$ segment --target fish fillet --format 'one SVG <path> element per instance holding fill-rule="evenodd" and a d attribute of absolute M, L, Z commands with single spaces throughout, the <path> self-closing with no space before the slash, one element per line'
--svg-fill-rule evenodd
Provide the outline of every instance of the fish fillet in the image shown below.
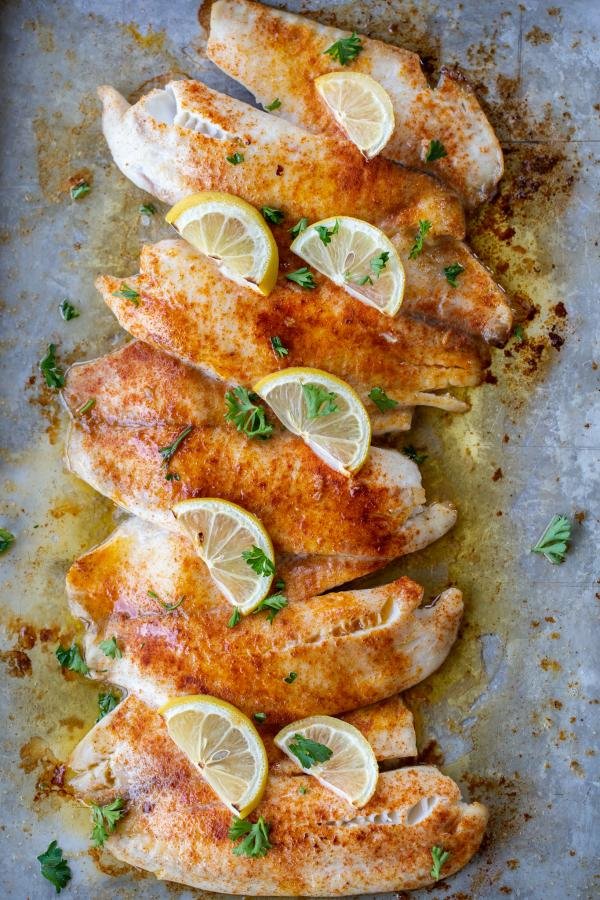
<path fill-rule="evenodd" d="M 492 128 L 471 89 L 463 78 L 451 70 L 443 69 L 436 90 L 429 87 L 417 54 L 361 35 L 362 52 L 348 66 L 349 70 L 368 74 L 383 86 L 390 96 L 395 116 L 395 129 L 383 152 L 385 156 L 412 167 L 432 171 L 459 192 L 468 206 L 473 206 L 488 198 L 494 191 L 503 171 L 502 151 Z M 275 113 L 291 123 L 316 133 L 339 133 L 337 125 L 316 91 L 313 82 L 318 75 L 345 68 L 324 51 L 340 39 L 350 37 L 350 32 L 322 25 L 309 19 L 247 0 L 218 0 L 212 5 L 207 53 L 214 63 L 242 84 L 266 107 L 277 97 L 282 103 Z M 424 160 L 431 139 L 443 142 L 447 156 L 429 165 Z"/>
<path fill-rule="evenodd" d="M 255 513 L 264 523 L 279 553 L 337 555 L 385 561 L 422 546 L 424 537 L 441 535 L 455 522 L 454 508 L 443 503 L 424 508 L 425 495 L 418 467 L 402 454 L 390 449 L 371 448 L 366 464 L 350 479 L 328 468 L 300 439 L 276 427 L 273 437 L 266 441 L 251 440 L 223 421 L 225 386 L 138 341 L 97 360 L 70 368 L 63 396 L 72 417 L 66 453 L 69 468 L 103 494 L 135 514 L 169 528 L 176 527 L 170 510 L 176 501 L 193 497 L 216 496 L 236 502 Z M 159 449 L 170 445 L 187 425 L 193 426 L 169 465 L 180 480 L 168 480 Z M 92 397 L 96 403 L 84 416 L 76 413 Z"/>
<path fill-rule="evenodd" d="M 232 816 L 169 736 L 162 718 L 134 697 L 130 697 L 97 724 L 79 744 L 68 761 L 70 787 L 77 798 L 86 803 L 106 804 L 118 796 L 126 800 L 126 813 L 105 845 L 117 859 L 153 873 L 159 878 L 209 890 L 246 895 L 321 896 L 346 895 L 403 890 L 431 885 L 431 847 L 440 846 L 451 853 L 442 873 L 448 877 L 466 864 L 479 847 L 487 821 L 487 811 L 481 804 L 463 804 L 458 786 L 432 766 L 411 766 L 381 773 L 375 794 L 360 813 L 310 777 L 272 774 L 255 816 L 262 815 L 270 825 L 271 848 L 263 858 L 253 859 L 233 855 L 228 831 Z M 302 784 L 309 789 L 304 795 L 298 791 Z"/>
<path fill-rule="evenodd" d="M 334 713 L 351 710 L 396 694 L 424 679 L 442 664 L 455 639 L 462 612 L 462 596 L 455 588 L 445 591 L 434 604 L 420 609 L 424 590 L 406 577 L 373 589 L 339 591 L 307 599 L 291 600 L 270 624 L 263 613 L 247 616 L 234 628 L 226 627 L 233 608 L 223 599 L 187 536 L 161 530 L 133 517 L 98 547 L 76 560 L 66 576 L 70 610 L 86 624 L 85 657 L 93 677 L 114 682 L 156 707 L 177 694 L 210 693 L 226 699 L 249 714 L 265 711 L 270 721 L 283 722 L 315 713 Z M 113 659 L 105 656 L 98 643 L 115 636 L 123 656 Z M 185 597 L 178 609 L 167 612 L 153 594 L 170 605 Z M 290 685 L 284 679 L 294 670 L 297 679 Z"/>
<path fill-rule="evenodd" d="M 134 336 L 224 381 L 249 387 L 269 373 L 288 366 L 308 366 L 325 369 L 349 382 L 358 392 L 371 415 L 374 433 L 410 428 L 412 406 L 423 404 L 462 412 L 467 404 L 449 395 L 434 393 L 451 387 L 475 385 L 481 382 L 488 356 L 475 341 L 463 335 L 432 326 L 405 314 L 392 319 L 358 302 L 328 280 L 320 280 L 319 287 L 308 295 L 281 277 L 275 291 L 267 299 L 222 277 L 214 264 L 184 241 L 172 240 L 142 247 L 139 275 L 125 277 L 124 282 L 140 294 L 138 306 L 117 294 L 124 280 L 108 276 L 100 277 L 95 284 L 123 327 Z M 367 395 L 377 385 L 400 404 L 397 410 L 381 413 Z M 270 338 L 277 335 L 289 352 L 283 361 L 274 353 Z"/>

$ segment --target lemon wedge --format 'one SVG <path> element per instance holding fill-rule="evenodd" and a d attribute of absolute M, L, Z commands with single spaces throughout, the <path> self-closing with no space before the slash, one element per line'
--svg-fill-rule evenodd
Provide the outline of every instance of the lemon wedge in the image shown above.
<path fill-rule="evenodd" d="M 263 217 L 253 206 L 235 195 L 219 192 L 202 192 L 187 197 L 177 203 L 166 215 L 166 221 L 174 226 L 181 236 L 200 252 L 214 260 L 225 277 L 265 295 L 270 293 L 276 282 L 278 270 L 278 249 L 272 234 Z"/>
<path fill-rule="evenodd" d="M 222 802 L 237 816 L 244 818 L 259 804 L 265 789 L 268 772 L 268 761 L 264 745 L 252 722 L 235 707 L 219 698 L 207 695 L 193 695 L 171 699 L 158 710 L 164 718 L 170 736 L 191 761 Z"/>
<path fill-rule="evenodd" d="M 358 395 L 346 382 L 326 372 L 310 368 L 292 367 L 270 374 L 254 385 L 253 389 L 269 406 L 288 430 L 301 437 L 316 454 L 329 466 L 342 474 L 349 475 L 359 469 L 365 461 L 370 447 L 371 430 L 369 417 Z"/>
<path fill-rule="evenodd" d="M 298 235 L 291 245 L 292 251 L 313 267 L 365 304 L 377 308 L 380 312 L 393 316 L 397 313 L 403 300 L 405 281 L 404 269 L 395 247 L 380 229 L 360 219 L 344 216 L 322 220 L 311 225 Z"/>
<path fill-rule="evenodd" d="M 394 130 L 395 122 L 393 107 L 390 97 L 383 87 L 369 75 L 356 72 L 335 71 L 317 77 L 314 82 L 318 93 L 349 140 L 369 159 L 379 154 L 388 142 Z"/>
<path fill-rule="evenodd" d="M 218 498 L 201 498 L 181 501 L 174 506 L 172 510 L 179 524 L 193 541 L 196 551 L 205 563 L 213 579 L 228 601 L 244 615 L 252 611 L 268 594 L 275 570 L 273 545 L 267 532 L 258 518 L 234 503 Z"/>
<path fill-rule="evenodd" d="M 274 739 L 276 745 L 306 773 L 313 776 L 324 786 L 356 807 L 362 807 L 368 802 L 376 789 L 378 777 L 378 765 L 373 749 L 359 730 L 351 724 L 331 716 L 313 716 L 292 723 L 281 730 Z"/>

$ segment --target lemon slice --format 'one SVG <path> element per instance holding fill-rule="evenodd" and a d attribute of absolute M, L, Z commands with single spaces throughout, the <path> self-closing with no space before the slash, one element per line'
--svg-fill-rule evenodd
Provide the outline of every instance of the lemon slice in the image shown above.
<path fill-rule="evenodd" d="M 362 807 L 368 802 L 376 789 L 378 777 L 378 764 L 372 747 L 358 729 L 345 721 L 328 716 L 313 716 L 301 720 L 284 727 L 274 739 L 276 745 L 306 773 L 312 775 L 323 785 L 356 807 Z"/>
<path fill-rule="evenodd" d="M 301 437 L 316 454 L 330 467 L 343 474 L 348 475 L 358 470 L 366 460 L 370 444 L 371 430 L 369 417 L 358 395 L 347 383 L 328 373 L 316 369 L 296 367 L 284 369 L 269 375 L 259 381 L 252 389 L 267 403 L 289 431 Z"/>
<path fill-rule="evenodd" d="M 207 566 L 212 577 L 229 602 L 243 614 L 251 612 L 268 594 L 275 570 L 273 545 L 268 534 L 257 517 L 232 502 L 216 498 L 202 498 L 182 501 L 176 504 L 172 510 L 179 523 L 191 538 L 199 555 Z"/>
<path fill-rule="evenodd" d="M 165 720 L 169 735 L 199 770 L 202 776 L 226 806 L 236 815 L 242 818 L 246 816 L 258 805 L 264 792 L 267 780 L 268 762 L 264 745 L 252 722 L 236 708 L 229 703 L 208 695 L 194 695 L 171 699 L 158 710 Z"/>
<path fill-rule="evenodd" d="M 356 72 L 336 71 L 316 77 L 314 84 L 319 94 L 341 128 L 351 142 L 369 159 L 379 154 L 388 142 L 394 130 L 395 122 L 393 107 L 389 95 L 381 85 L 368 75 Z"/>
<path fill-rule="evenodd" d="M 390 316 L 396 315 L 401 305 L 404 293 L 405 278 L 403 265 L 394 246 L 380 229 L 360 219 L 344 216 L 322 220 L 311 225 L 298 235 L 291 245 L 292 251 L 312 266 L 362 302 Z"/>
<path fill-rule="evenodd" d="M 174 226 L 181 236 L 201 253 L 213 259 L 219 267 L 223 275 L 239 284 L 250 288 L 264 295 L 268 295 L 275 285 L 278 271 L 278 249 L 272 234 L 264 219 L 256 209 L 244 200 L 234 195 L 218 192 L 202 192 L 187 197 L 177 203 L 166 215 L 166 221 Z"/>

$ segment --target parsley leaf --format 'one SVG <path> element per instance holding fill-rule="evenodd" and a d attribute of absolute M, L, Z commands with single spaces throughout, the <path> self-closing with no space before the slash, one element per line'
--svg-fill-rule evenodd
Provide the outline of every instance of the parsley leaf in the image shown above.
<path fill-rule="evenodd" d="M 441 876 L 441 869 L 450 857 L 450 851 L 444 851 L 443 847 L 432 846 L 431 852 L 433 863 L 430 873 L 432 878 L 437 881 Z"/>
<path fill-rule="evenodd" d="M 75 410 L 75 416 L 80 417 L 84 415 L 93 408 L 96 402 L 96 398 L 89 398 L 88 400 Z"/>
<path fill-rule="evenodd" d="M 230 840 L 234 841 L 246 835 L 243 841 L 233 849 L 233 854 L 237 856 L 246 856 L 252 858 L 259 858 L 264 857 L 272 846 L 269 840 L 270 826 L 261 815 L 256 823 L 235 817 L 232 822 L 228 834 Z"/>
<path fill-rule="evenodd" d="M 243 551 L 241 555 L 244 560 L 255 573 L 261 576 L 270 576 L 274 574 L 275 570 L 275 566 L 273 562 L 264 552 L 260 547 L 253 545 L 251 550 Z"/>
<path fill-rule="evenodd" d="M 267 206 L 261 207 L 261 212 L 266 221 L 275 224 L 280 224 L 283 220 L 285 216 L 282 210 L 275 208 Z"/>
<path fill-rule="evenodd" d="M 331 243 L 331 237 L 339 232 L 339 220 L 336 219 L 333 226 L 329 227 L 322 225 L 314 225 L 315 229 L 324 245 Z"/>
<path fill-rule="evenodd" d="M 253 714 L 253 718 L 259 723 L 264 723 L 267 719 L 267 714 L 263 712 L 257 712 Z"/>
<path fill-rule="evenodd" d="M 96 721 L 99 721 L 110 712 L 116 708 L 120 701 L 120 697 L 111 691 L 98 694 L 98 705 L 99 713 Z"/>
<path fill-rule="evenodd" d="M 230 164 L 235 165 L 240 164 L 244 162 L 244 155 L 236 151 L 231 155 L 227 156 L 226 159 Z"/>
<path fill-rule="evenodd" d="M 159 596 L 152 590 L 148 590 L 147 594 L 153 599 L 166 611 L 170 613 L 174 611 L 182 605 L 186 598 L 186 595 L 182 595 L 177 601 L 173 603 L 169 603 L 161 600 Z"/>
<path fill-rule="evenodd" d="M 297 673 L 293 671 L 292 671 L 283 679 L 286 683 L 291 684 L 295 681 L 297 677 Z"/>
<path fill-rule="evenodd" d="M 413 445 L 407 445 L 402 448 L 402 453 L 418 465 L 424 463 L 428 457 L 427 454 L 419 453 Z"/>
<path fill-rule="evenodd" d="M 120 289 L 113 291 L 112 295 L 126 299 L 131 302 L 134 306 L 139 307 L 139 293 L 134 289 L 130 287 L 125 283 L 123 283 Z"/>
<path fill-rule="evenodd" d="M 163 460 L 163 464 L 167 464 L 172 458 L 179 448 L 184 439 L 187 437 L 192 430 L 193 425 L 188 425 L 180 432 L 171 444 L 161 448 L 159 448 L 159 453 Z"/>
<path fill-rule="evenodd" d="M 390 254 L 389 251 L 382 251 L 379 255 L 371 259 L 370 266 L 376 277 L 379 278 L 389 259 Z"/>
<path fill-rule="evenodd" d="M 288 599 L 281 593 L 277 593 L 263 599 L 253 611 L 255 614 L 264 611 L 268 610 L 267 620 L 272 624 L 275 617 L 280 611 L 288 605 Z"/>
<path fill-rule="evenodd" d="M 306 289 L 313 289 L 317 287 L 312 272 L 305 266 L 285 275 L 286 279 L 296 283 Z"/>
<path fill-rule="evenodd" d="M 69 321 L 74 318 L 79 317 L 80 313 L 70 302 L 67 298 L 64 298 L 59 306 L 60 314 L 64 321 Z"/>
<path fill-rule="evenodd" d="M 302 217 L 289 231 L 292 235 L 297 236 L 305 230 L 308 226 L 308 220 L 306 217 Z"/>
<path fill-rule="evenodd" d="M 153 216 L 156 212 L 156 207 L 151 203 L 146 203 L 148 204 L 143 204 L 139 206 L 139 211 L 140 215 L 146 215 Z"/>
<path fill-rule="evenodd" d="M 250 392 L 245 387 L 239 386 L 225 393 L 225 401 L 226 405 L 225 420 L 233 423 L 239 432 L 246 434 L 250 438 L 258 438 L 264 440 L 271 437 L 274 427 L 267 422 L 265 409 L 261 406 L 256 405 L 256 401 L 260 400 L 257 394 Z"/>
<path fill-rule="evenodd" d="M 4 554 L 15 541 L 15 536 L 10 532 L 4 528 L 0 528 L 0 554 Z"/>
<path fill-rule="evenodd" d="M 464 267 L 460 263 L 456 262 L 445 268 L 444 267 L 443 271 L 447 281 L 451 286 L 455 288 L 457 287 L 456 278 L 465 271 Z"/>
<path fill-rule="evenodd" d="M 114 832 L 118 821 L 123 817 L 125 804 L 122 798 L 117 797 L 110 803 L 103 806 L 99 806 L 95 804 L 91 804 L 93 828 L 91 838 L 95 846 L 99 847 L 103 846 L 109 835 Z"/>
<path fill-rule="evenodd" d="M 551 563 L 558 564 L 564 561 L 569 544 L 571 540 L 572 524 L 568 517 L 561 515 L 554 515 L 547 526 L 537 543 L 531 549 L 532 552 L 540 553 L 546 557 Z"/>
<path fill-rule="evenodd" d="M 333 751 L 325 745 L 314 741 L 296 732 L 292 742 L 288 745 L 290 750 L 297 758 L 303 768 L 309 769 L 314 765 L 319 763 L 326 762 L 332 757 Z"/>
<path fill-rule="evenodd" d="M 282 104 L 279 98 L 275 98 L 270 104 L 264 106 L 265 111 L 273 111 L 281 107 Z"/>
<path fill-rule="evenodd" d="M 344 273 L 344 277 L 347 282 L 352 282 L 360 286 L 367 284 L 373 284 L 372 278 L 368 275 L 353 275 L 351 272 L 347 271 Z"/>
<path fill-rule="evenodd" d="M 241 614 L 239 608 L 236 607 L 227 623 L 227 628 L 234 628 L 241 620 Z"/>
<path fill-rule="evenodd" d="M 301 785 L 298 790 L 301 795 L 305 795 L 307 794 L 309 790 L 307 786 L 303 785 Z"/>
<path fill-rule="evenodd" d="M 271 346 L 276 355 L 280 358 L 286 357 L 290 351 L 283 345 L 281 338 L 278 336 L 274 336 L 270 338 Z"/>
<path fill-rule="evenodd" d="M 430 142 L 425 158 L 425 162 L 430 163 L 445 157 L 448 155 L 443 143 L 433 138 Z"/>
<path fill-rule="evenodd" d="M 58 389 L 63 387 L 65 383 L 65 379 L 64 374 L 58 366 L 55 355 L 56 351 L 56 346 L 51 343 L 48 347 L 46 355 L 39 363 L 39 367 L 44 377 L 47 386 L 54 389 Z"/>
<path fill-rule="evenodd" d="M 106 657 L 114 659 L 122 659 L 122 652 L 118 645 L 116 637 L 114 635 L 112 638 L 103 640 L 99 643 L 99 647 Z"/>
<path fill-rule="evenodd" d="M 347 38 L 343 38 L 333 44 L 323 52 L 329 55 L 334 59 L 338 61 L 342 65 L 346 65 L 357 57 L 363 49 L 361 40 L 355 31 L 351 36 Z"/>
<path fill-rule="evenodd" d="M 425 237 L 432 227 L 432 223 L 427 220 L 420 220 L 418 231 L 415 236 L 414 243 L 410 251 L 409 256 L 410 259 L 414 259 L 420 255 L 423 249 Z"/>
<path fill-rule="evenodd" d="M 83 675 L 87 675 L 90 671 L 82 655 L 79 647 L 76 643 L 72 643 L 71 647 L 65 648 L 60 644 L 56 650 L 55 654 L 62 668 L 68 669 L 72 671 L 78 672 Z"/>
<path fill-rule="evenodd" d="M 64 858 L 62 849 L 58 845 L 55 839 L 49 845 L 46 851 L 37 857 L 41 867 L 41 873 L 55 888 L 58 895 L 73 877 L 68 863 Z"/>
<path fill-rule="evenodd" d="M 165 480 L 170 481 L 180 481 L 180 475 L 176 473 L 172 472 L 167 472 L 165 476 Z"/>
<path fill-rule="evenodd" d="M 517 324 L 513 331 L 513 337 L 520 343 L 524 342 L 525 334 L 522 324 Z"/>
<path fill-rule="evenodd" d="M 316 384 L 303 384 L 302 389 L 307 409 L 307 415 L 309 419 L 313 419 L 326 416 L 339 410 L 335 401 L 336 394 L 328 391 Z"/>
<path fill-rule="evenodd" d="M 87 181 L 83 180 L 78 183 L 70 188 L 70 195 L 72 200 L 76 200 L 81 198 L 88 194 L 91 190 L 91 187 Z"/>
<path fill-rule="evenodd" d="M 383 389 L 379 387 L 375 387 L 369 392 L 368 396 L 376 405 L 381 412 L 397 408 L 399 404 L 397 401 L 389 397 Z"/>

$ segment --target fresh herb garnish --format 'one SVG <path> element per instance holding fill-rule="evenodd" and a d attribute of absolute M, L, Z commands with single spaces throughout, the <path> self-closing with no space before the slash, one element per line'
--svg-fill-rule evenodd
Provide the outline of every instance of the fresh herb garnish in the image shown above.
<path fill-rule="evenodd" d="M 116 708 L 120 701 L 119 697 L 111 691 L 98 694 L 98 708 L 99 712 L 96 721 L 100 721 L 106 715 Z"/>
<path fill-rule="evenodd" d="M 244 155 L 236 151 L 231 155 L 227 156 L 226 159 L 230 164 L 235 165 L 240 164 L 244 162 Z"/>
<path fill-rule="evenodd" d="M 192 429 L 193 425 L 188 425 L 180 432 L 171 444 L 161 448 L 159 448 L 159 453 L 163 460 L 163 464 L 166 465 L 176 453 L 184 439 L 188 436 Z"/>
<path fill-rule="evenodd" d="M 308 226 L 308 218 L 302 217 L 289 231 L 292 235 L 297 236 L 305 230 Z"/>
<path fill-rule="evenodd" d="M 414 259 L 420 255 L 423 249 L 425 237 L 432 227 L 432 223 L 426 219 L 419 221 L 418 231 L 415 236 L 414 243 L 410 251 L 409 256 L 410 259 Z"/>
<path fill-rule="evenodd" d="M 299 792 L 301 795 L 305 795 L 307 794 L 309 790 L 307 786 L 303 785 L 299 787 Z"/>
<path fill-rule="evenodd" d="M 75 416 L 80 417 L 84 415 L 93 408 L 96 402 L 96 398 L 89 398 L 88 400 L 75 410 Z"/>
<path fill-rule="evenodd" d="M 397 408 L 399 404 L 397 401 L 389 397 L 381 387 L 373 387 L 369 393 L 368 396 L 376 405 L 381 412 Z"/>
<path fill-rule="evenodd" d="M 286 279 L 296 283 L 306 289 L 313 289 L 317 287 L 312 272 L 305 266 L 285 275 Z"/>
<path fill-rule="evenodd" d="M 180 475 L 176 473 L 172 472 L 167 472 L 165 475 L 165 480 L 170 481 L 180 481 Z"/>
<path fill-rule="evenodd" d="M 233 423 L 239 432 L 244 433 L 250 438 L 268 439 L 272 434 L 274 427 L 267 422 L 265 409 L 261 406 L 257 405 L 256 401 L 260 400 L 259 396 L 243 387 L 239 386 L 225 393 L 225 401 L 226 405 L 225 420 Z"/>
<path fill-rule="evenodd" d="M 380 277 L 384 268 L 386 267 L 390 255 L 389 251 L 382 251 L 379 255 L 371 259 L 370 266 L 375 275 L 376 279 Z"/>
<path fill-rule="evenodd" d="M 402 448 L 402 453 L 418 465 L 424 463 L 428 457 L 427 454 L 419 453 L 413 445 L 407 445 Z"/>
<path fill-rule="evenodd" d="M 227 623 L 227 628 L 234 628 L 241 620 L 241 614 L 239 608 L 236 607 Z"/>
<path fill-rule="evenodd" d="M 292 671 L 283 679 L 286 683 L 291 684 L 295 681 L 297 677 L 297 673 L 293 671 Z"/>
<path fill-rule="evenodd" d="M 267 111 L 273 111 L 281 107 L 282 104 L 279 98 L 275 98 L 271 103 L 263 107 Z"/>
<path fill-rule="evenodd" d="M 134 289 L 130 287 L 125 283 L 123 283 L 120 289 L 113 291 L 112 295 L 126 299 L 138 308 L 140 294 Z"/>
<path fill-rule="evenodd" d="M 82 655 L 79 647 L 75 642 L 69 648 L 65 648 L 60 644 L 54 653 L 62 668 L 77 672 L 83 675 L 87 675 L 90 671 Z"/>
<path fill-rule="evenodd" d="M 148 204 L 143 204 L 139 206 L 139 211 L 140 215 L 146 215 L 153 216 L 156 212 L 156 207 L 151 203 L 146 203 Z"/>
<path fill-rule="evenodd" d="M 430 163 L 445 157 L 447 157 L 447 152 L 442 142 L 433 138 L 430 142 L 425 158 L 425 162 Z"/>
<path fill-rule="evenodd" d="M 113 833 L 119 820 L 123 817 L 125 804 L 122 798 L 117 797 L 110 803 L 103 806 L 99 806 L 95 804 L 91 804 L 93 827 L 91 839 L 96 847 L 103 846 L 109 835 Z"/>
<path fill-rule="evenodd" d="M 244 560 L 253 571 L 260 576 L 270 576 L 274 574 L 275 570 L 274 564 L 259 546 L 253 545 L 251 550 L 243 551 L 241 555 Z"/>
<path fill-rule="evenodd" d="M 280 224 L 283 220 L 285 216 L 282 210 L 275 208 L 267 206 L 261 207 L 261 212 L 265 220 L 273 224 Z"/>
<path fill-rule="evenodd" d="M 58 895 L 73 877 L 68 863 L 64 858 L 62 849 L 58 845 L 55 839 L 49 845 L 46 851 L 37 857 L 41 867 L 41 873 L 55 888 Z"/>
<path fill-rule="evenodd" d="M 525 333 L 522 324 L 517 324 L 513 331 L 513 335 L 516 340 L 522 343 L 525 337 Z"/>
<path fill-rule="evenodd" d="M 0 528 L 0 554 L 4 554 L 15 541 L 15 535 L 3 528 Z"/>
<path fill-rule="evenodd" d="M 253 718 L 259 723 L 264 723 L 267 719 L 267 714 L 263 712 L 257 712 L 253 714 Z"/>
<path fill-rule="evenodd" d="M 66 298 L 62 300 L 62 301 L 59 307 L 60 314 L 64 321 L 69 321 L 74 318 L 79 317 L 80 313 L 72 303 Z"/>
<path fill-rule="evenodd" d="M 328 761 L 333 754 L 333 751 L 325 745 L 314 741 L 296 732 L 292 742 L 288 745 L 290 750 L 297 758 L 303 768 L 309 769 L 316 764 Z"/>
<path fill-rule="evenodd" d="M 103 640 L 99 643 L 99 647 L 106 656 L 113 659 L 118 659 L 122 658 L 122 652 L 118 645 L 116 637 L 114 635 L 112 638 Z"/>
<path fill-rule="evenodd" d="M 561 515 L 554 515 L 546 527 L 538 542 L 531 549 L 532 552 L 541 553 L 553 564 L 559 564 L 564 561 L 569 544 L 571 540 L 572 524 L 568 517 Z"/>
<path fill-rule="evenodd" d="M 442 848 L 434 845 L 431 849 L 431 854 L 433 862 L 430 874 L 435 881 L 439 880 L 441 876 L 441 869 L 450 857 L 450 851 L 446 851 Z"/>
<path fill-rule="evenodd" d="M 56 346 L 51 343 L 48 347 L 46 355 L 39 363 L 39 367 L 44 377 L 47 386 L 54 389 L 58 389 L 63 387 L 65 383 L 65 379 L 64 374 L 58 366 L 55 355 L 56 351 Z"/>
<path fill-rule="evenodd" d="M 271 346 L 276 355 L 280 358 L 286 357 L 290 351 L 283 345 L 281 338 L 278 336 L 274 336 L 270 338 Z"/>
<path fill-rule="evenodd" d="M 315 229 L 324 245 L 327 245 L 331 243 L 331 237 L 339 232 L 339 221 L 337 218 L 333 226 L 329 227 L 322 225 L 314 225 Z"/>
<path fill-rule="evenodd" d="M 346 65 L 357 57 L 362 50 L 364 49 L 362 45 L 361 40 L 357 33 L 353 32 L 351 36 L 347 38 L 343 38 L 333 44 L 323 52 L 328 54 L 342 65 Z"/>
<path fill-rule="evenodd" d="M 349 271 L 344 272 L 344 277 L 347 282 L 351 282 L 356 284 L 360 286 L 367 284 L 373 284 L 372 278 L 368 275 L 354 275 Z"/>
<path fill-rule="evenodd" d="M 276 615 L 284 608 L 288 605 L 288 600 L 282 593 L 277 593 L 263 599 L 253 611 L 255 614 L 264 611 L 268 611 L 267 620 L 272 623 Z"/>
<path fill-rule="evenodd" d="M 153 599 L 166 611 L 170 613 L 174 611 L 182 605 L 186 598 L 186 595 L 182 595 L 177 601 L 173 603 L 169 603 L 161 600 L 157 593 L 152 590 L 148 590 L 147 594 Z"/>
<path fill-rule="evenodd" d="M 87 181 L 81 181 L 75 185 L 70 188 L 70 195 L 72 200 L 76 200 L 81 198 L 88 194 L 91 190 L 91 187 Z"/>
<path fill-rule="evenodd" d="M 253 823 L 248 820 L 235 817 L 232 821 L 228 834 L 230 840 L 235 841 L 244 836 L 244 840 L 233 849 L 233 854 L 237 856 L 244 856 L 252 858 L 259 858 L 264 857 L 272 846 L 269 840 L 270 826 L 261 815 L 257 822 Z"/>
<path fill-rule="evenodd" d="M 307 409 L 307 418 L 312 419 L 326 416 L 339 410 L 336 401 L 336 394 L 328 391 L 320 386 L 315 384 L 302 384 L 302 390 Z"/>
<path fill-rule="evenodd" d="M 457 286 L 456 278 L 466 270 L 460 263 L 456 262 L 444 268 L 443 271 L 447 281 L 452 287 L 456 288 Z"/>

